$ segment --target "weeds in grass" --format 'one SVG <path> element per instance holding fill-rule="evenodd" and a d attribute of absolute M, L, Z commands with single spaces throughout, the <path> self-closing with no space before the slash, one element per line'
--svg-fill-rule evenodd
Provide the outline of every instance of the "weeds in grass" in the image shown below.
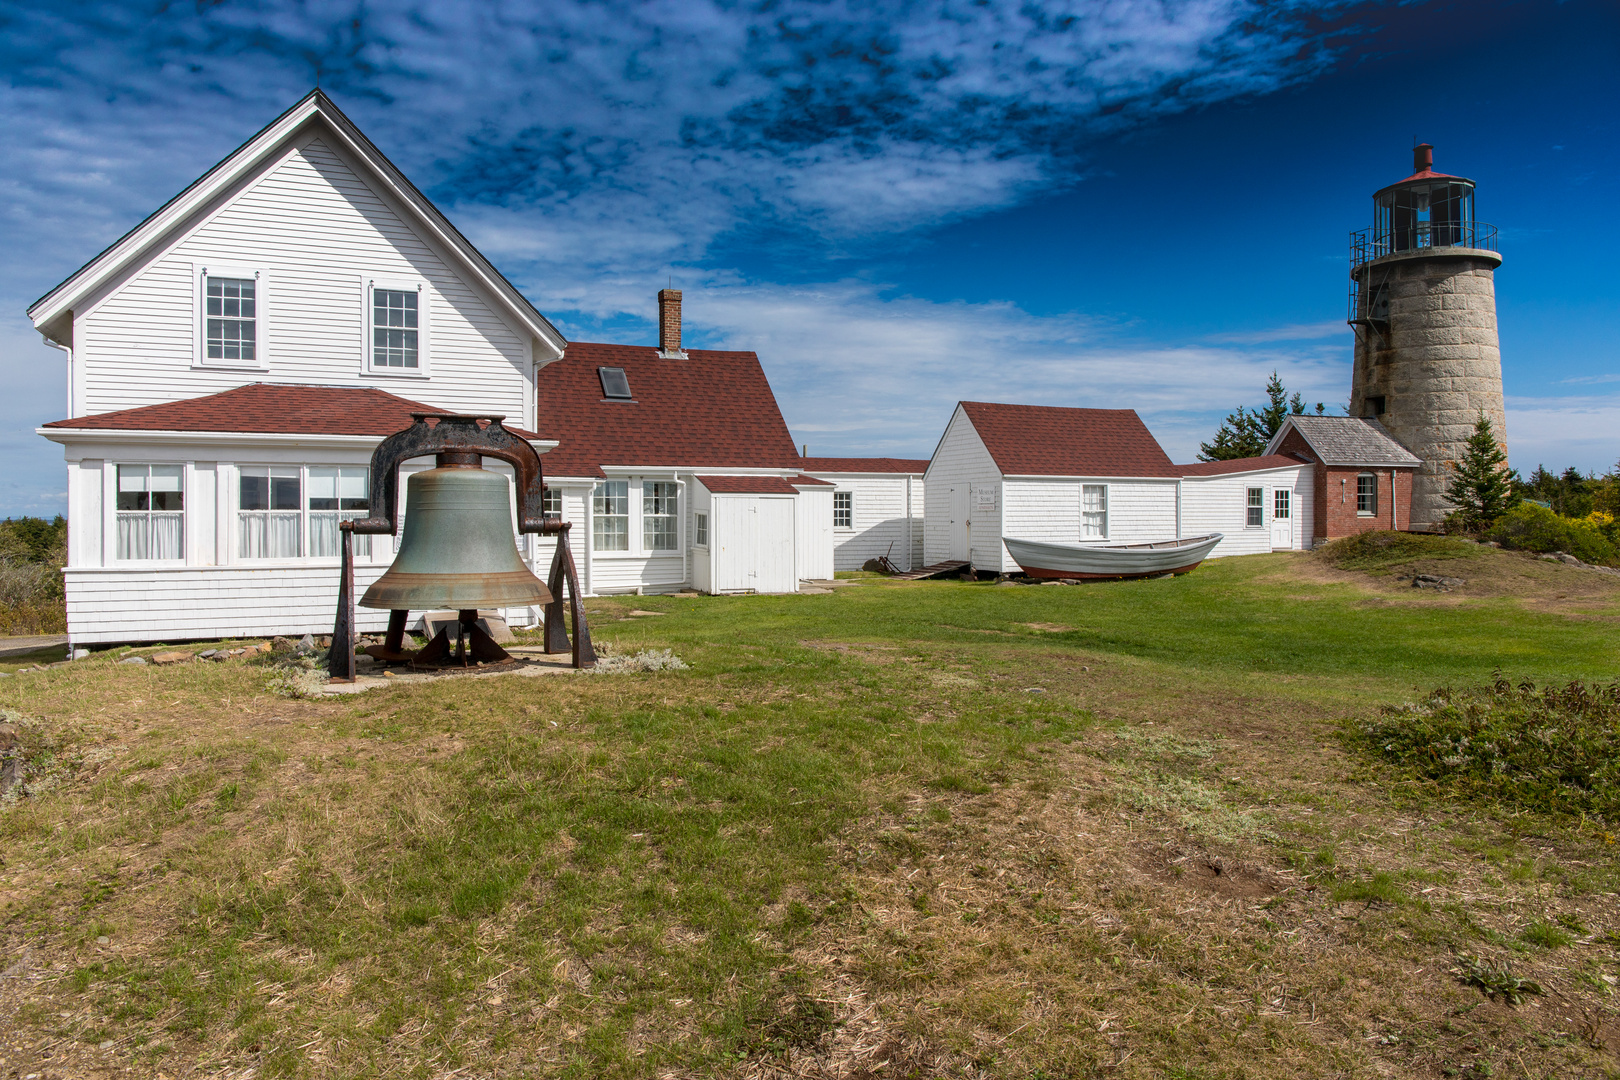
<path fill-rule="evenodd" d="M 1491 686 L 1469 690 L 1437 689 L 1422 703 L 1383 707 L 1379 718 L 1347 724 L 1344 735 L 1346 743 L 1440 785 L 1457 797 L 1489 799 L 1522 808 L 1556 813 L 1613 816 L 1620 814 L 1620 683 L 1603 686 L 1578 683 L 1540 689 L 1527 680 L 1515 687 L 1497 671 Z"/>
<path fill-rule="evenodd" d="M 641 650 L 633 654 L 610 654 L 601 656 L 595 666 L 586 670 L 595 674 L 617 674 L 671 670 L 686 670 L 689 666 L 670 649 Z"/>
<path fill-rule="evenodd" d="M 1494 963 L 1482 960 L 1470 955 L 1459 955 L 1460 967 L 1454 971 L 1459 981 L 1466 985 L 1478 988 L 1488 996 L 1498 996 L 1509 1003 L 1516 1005 L 1522 1003 L 1526 995 L 1540 995 L 1546 993 L 1536 981 L 1513 975 L 1506 963 Z"/>
<path fill-rule="evenodd" d="M 1445 537 L 1380 530 L 1366 532 L 1332 542 L 1320 550 L 1320 556 L 1339 569 L 1352 570 L 1381 569 L 1425 559 L 1455 559 L 1476 557 L 1484 553 L 1478 545 Z"/>
<path fill-rule="evenodd" d="M 1554 923 L 1540 920 L 1532 923 L 1519 933 L 1519 937 L 1526 942 L 1548 949 L 1561 948 L 1573 943 L 1574 937 L 1564 928 Z"/>
<path fill-rule="evenodd" d="M 1376 872 L 1370 878 L 1344 882 L 1335 887 L 1331 897 L 1334 902 L 1360 902 L 1370 904 L 1380 903 L 1394 906 L 1406 901 L 1407 897 L 1391 874 L 1387 872 Z"/>
<path fill-rule="evenodd" d="M 312 699 L 321 696 L 326 680 L 313 657 L 304 655 L 285 655 L 277 659 L 267 686 L 272 692 L 284 697 L 298 699 Z"/>

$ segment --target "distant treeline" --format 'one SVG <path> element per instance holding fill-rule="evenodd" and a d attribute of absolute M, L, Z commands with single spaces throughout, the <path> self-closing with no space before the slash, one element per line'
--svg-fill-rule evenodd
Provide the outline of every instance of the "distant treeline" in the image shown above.
<path fill-rule="evenodd" d="M 67 522 L 59 515 L 52 520 L 31 517 L 9 518 L 0 523 L 0 634 L 17 635 L 63 633 L 66 629 L 61 569 L 66 563 L 67 541 Z"/>

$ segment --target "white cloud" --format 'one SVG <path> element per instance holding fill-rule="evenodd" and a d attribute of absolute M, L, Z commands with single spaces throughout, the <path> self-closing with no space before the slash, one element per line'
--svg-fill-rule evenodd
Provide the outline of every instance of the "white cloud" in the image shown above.
<path fill-rule="evenodd" d="M 1511 396 L 1507 398 L 1507 443 L 1511 464 L 1526 476 L 1539 464 L 1558 472 L 1572 465 L 1586 472 L 1607 473 L 1620 461 L 1620 394 L 1603 396 L 1563 397 L 1531 397 Z"/>

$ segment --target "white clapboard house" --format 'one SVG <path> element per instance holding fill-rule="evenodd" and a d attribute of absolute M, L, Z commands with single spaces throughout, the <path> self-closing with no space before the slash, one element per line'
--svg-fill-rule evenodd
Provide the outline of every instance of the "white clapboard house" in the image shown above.
<path fill-rule="evenodd" d="M 929 462 L 915 459 L 805 457 L 799 462 L 805 474 L 831 484 L 831 514 L 834 568 L 839 571 L 858 570 L 870 559 L 885 557 L 904 572 L 923 565 L 924 478 Z"/>
<path fill-rule="evenodd" d="M 802 465 L 756 353 L 681 348 L 680 291 L 660 290 L 660 347 L 572 342 L 561 360 L 544 368 L 538 380 L 540 434 L 558 445 L 543 458 L 550 510 L 575 523 L 572 547 L 581 563 L 582 589 L 595 594 L 665 592 L 689 588 L 711 593 L 796 591 L 801 579 L 830 578 L 833 573 L 833 485 L 802 474 Z"/>
<path fill-rule="evenodd" d="M 544 453 L 589 440 L 590 469 L 563 455 L 574 480 L 593 482 L 586 500 L 565 481 L 557 490 L 594 587 L 791 590 L 797 577 L 831 573 L 831 488 L 800 473 L 788 434 L 752 354 L 659 355 L 657 375 L 673 377 L 678 365 L 708 387 L 706 437 L 723 430 L 741 432 L 726 454 L 670 459 L 640 432 L 694 419 L 655 395 L 620 401 L 598 370 L 618 366 L 644 392 L 659 384 L 636 359 L 613 363 L 567 341 L 325 97 L 316 90 L 29 308 L 45 340 L 65 353 L 68 417 L 38 430 L 65 449 L 71 547 L 65 573 L 69 634 L 74 645 L 320 631 L 332 625 L 338 577 L 337 521 L 367 514 L 367 463 L 379 439 L 408 424 L 411 411 L 498 413 Z M 393 559 L 392 537 L 357 538 L 356 589 L 365 589 Z M 557 365 L 591 372 L 586 402 L 570 407 L 560 378 L 536 386 Z M 543 575 L 551 548 L 525 536 L 520 544 Z M 610 408 L 630 418 L 604 435 L 592 427 Z M 361 630 L 380 630 L 387 613 L 359 609 Z M 727 372 L 755 380 L 741 397 L 727 393 Z M 767 419 L 728 412 L 768 407 Z"/>
<path fill-rule="evenodd" d="M 1174 465 L 1134 411 L 959 402 L 925 473 L 924 561 L 968 560 L 978 570 L 1013 573 L 1020 569 L 1002 542 L 1003 536 L 1049 542 L 1109 544 L 1197 536 L 1219 531 L 1226 535 L 1210 557 L 1311 547 L 1313 464 L 1298 458 L 1279 455 L 1193 465 Z"/>

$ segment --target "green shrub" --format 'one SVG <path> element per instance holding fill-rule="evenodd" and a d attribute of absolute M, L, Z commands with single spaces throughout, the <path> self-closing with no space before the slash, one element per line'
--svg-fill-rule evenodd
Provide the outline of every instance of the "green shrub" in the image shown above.
<path fill-rule="evenodd" d="M 1321 556 L 1340 569 L 1358 570 L 1379 569 L 1423 559 L 1449 559 L 1474 557 L 1483 553 L 1477 545 L 1441 536 L 1407 533 L 1385 530 L 1366 532 L 1334 541 L 1321 549 Z"/>
<path fill-rule="evenodd" d="M 1486 798 L 1523 809 L 1620 817 L 1620 683 L 1593 687 L 1578 683 L 1541 689 L 1526 680 L 1515 687 L 1498 673 L 1491 686 L 1468 691 L 1436 690 L 1423 703 L 1384 707 L 1376 718 L 1346 725 L 1345 742 L 1442 787 L 1447 793 L 1463 798 Z"/>
<path fill-rule="evenodd" d="M 1504 514 L 1486 535 L 1509 548 L 1539 552 L 1566 552 L 1586 562 L 1611 566 L 1620 565 L 1620 552 L 1596 525 L 1587 520 L 1565 518 L 1544 507 L 1525 503 Z"/>

